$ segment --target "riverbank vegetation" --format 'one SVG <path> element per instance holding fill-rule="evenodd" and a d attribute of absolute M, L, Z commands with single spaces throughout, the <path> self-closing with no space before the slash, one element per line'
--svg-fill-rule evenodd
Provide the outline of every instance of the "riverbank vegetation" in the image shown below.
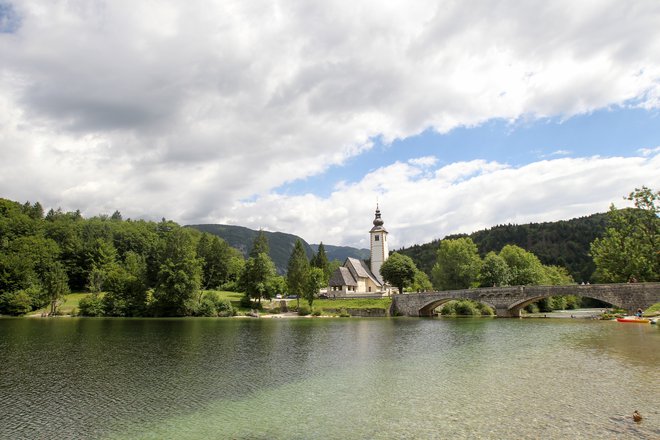
<path fill-rule="evenodd" d="M 39 203 L 19 203 L 0 198 L 0 314 L 21 315 L 40 310 L 51 315 L 73 311 L 92 316 L 225 316 L 261 308 L 262 302 L 293 294 L 297 311 L 303 298 L 312 314 L 327 307 L 335 310 L 360 308 L 356 299 L 341 305 L 326 304 L 318 296 L 319 288 L 326 286 L 334 263 L 328 262 L 322 243 L 310 262 L 301 242 L 296 243 L 290 255 L 287 276 L 278 275 L 269 254 L 268 241 L 263 231 L 257 234 L 247 259 L 219 237 L 163 219 L 159 222 L 123 219 L 119 212 L 84 219 L 79 211 L 65 212 L 60 209 L 45 212 Z M 448 290 L 496 286 L 573 284 L 575 280 L 566 268 L 557 264 L 543 264 L 538 256 L 516 244 L 508 243 L 498 248 L 490 242 L 487 253 L 476 235 L 444 239 L 436 245 L 432 265 L 425 261 L 420 267 L 430 266 L 426 273 L 402 250 L 391 255 L 382 268 L 383 278 L 403 291 Z M 636 207 L 619 210 L 612 204 L 604 233 L 590 243 L 596 269 L 594 277 L 605 282 L 659 281 L 660 276 L 660 193 L 642 186 L 626 197 Z M 584 299 L 569 296 L 549 298 L 528 307 L 529 312 L 572 308 L 588 305 Z M 230 299 L 217 292 L 233 291 Z M 76 307 L 67 301 L 77 297 Z"/>
<path fill-rule="evenodd" d="M 440 315 L 445 316 L 495 316 L 495 311 L 490 306 L 477 302 L 469 300 L 454 300 L 456 301 L 451 301 L 443 305 L 440 310 Z"/>

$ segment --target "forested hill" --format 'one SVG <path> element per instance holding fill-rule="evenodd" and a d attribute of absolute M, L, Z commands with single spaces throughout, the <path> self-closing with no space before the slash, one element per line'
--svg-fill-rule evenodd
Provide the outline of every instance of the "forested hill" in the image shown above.
<path fill-rule="evenodd" d="M 230 225 L 212 224 L 202 224 L 200 225 L 189 225 L 189 227 L 218 236 L 224 240 L 231 246 L 241 251 L 245 258 L 247 258 L 258 231 L 246 227 Z M 296 235 L 279 232 L 274 232 L 264 231 L 269 243 L 269 256 L 273 261 L 279 274 L 285 274 L 287 269 L 288 261 L 297 239 L 301 240 L 306 253 L 309 259 L 313 256 L 314 252 L 308 243 L 304 240 Z"/>
<path fill-rule="evenodd" d="M 298 236 L 286 233 L 263 231 L 269 242 L 269 255 L 273 261 L 279 274 L 286 274 L 288 262 L 296 240 L 300 239 L 309 259 L 318 251 L 318 244 L 308 244 L 305 240 Z M 224 240 L 231 246 L 241 251 L 246 259 L 251 248 L 258 231 L 246 227 L 230 225 L 214 224 L 203 224 L 201 225 L 189 225 L 189 227 L 218 236 Z M 338 260 L 343 263 L 347 257 L 369 259 L 369 250 L 343 246 L 324 245 L 326 255 L 329 261 Z"/>
<path fill-rule="evenodd" d="M 565 221 L 526 224 L 520 225 L 501 225 L 469 234 L 450 235 L 443 239 L 454 239 L 460 237 L 470 237 L 476 244 L 482 257 L 490 251 L 499 252 L 504 245 L 511 244 L 519 246 L 539 257 L 542 263 L 548 265 L 556 265 L 566 267 L 577 282 L 590 280 L 595 268 L 593 261 L 589 254 L 591 241 L 603 235 L 606 225 L 607 214 L 600 213 Z M 398 250 L 400 253 L 410 256 L 418 267 L 429 275 L 435 262 L 437 249 L 441 240 L 435 240 L 428 243 Z"/>

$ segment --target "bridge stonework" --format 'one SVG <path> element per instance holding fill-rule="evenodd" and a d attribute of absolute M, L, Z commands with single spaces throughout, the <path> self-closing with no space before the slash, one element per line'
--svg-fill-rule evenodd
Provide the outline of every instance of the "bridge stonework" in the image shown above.
<path fill-rule="evenodd" d="M 563 295 L 575 295 L 597 299 L 626 310 L 631 314 L 639 308 L 644 309 L 655 303 L 660 302 L 660 283 L 627 283 L 625 284 L 603 284 L 548 286 L 524 286 L 483 288 L 433 292 L 402 294 L 394 295 L 390 311 L 390 315 L 419 316 L 432 316 L 434 309 L 446 302 L 453 300 L 468 299 L 480 302 L 490 306 L 495 310 L 498 317 L 519 317 L 522 308 L 545 297 Z"/>

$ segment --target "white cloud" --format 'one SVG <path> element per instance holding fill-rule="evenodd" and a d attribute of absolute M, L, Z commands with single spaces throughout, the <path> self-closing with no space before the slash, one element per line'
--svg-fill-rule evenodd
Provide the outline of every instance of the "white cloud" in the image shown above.
<path fill-rule="evenodd" d="M 418 166 L 421 167 L 429 167 L 434 165 L 438 162 L 438 158 L 434 156 L 423 156 L 425 157 L 414 158 L 407 161 L 412 165 Z"/>
<path fill-rule="evenodd" d="M 474 161 L 451 164 L 437 169 L 434 175 L 418 178 L 422 170 L 411 164 L 397 163 L 374 171 L 355 184 L 343 186 L 326 198 L 309 195 L 292 197 L 270 194 L 250 204 L 235 205 L 231 216 L 224 218 L 225 222 L 295 233 L 310 241 L 368 247 L 368 232 L 378 197 L 386 228 L 391 232 L 391 246 L 397 247 L 423 243 L 455 233 L 469 233 L 499 224 L 556 221 L 607 211 L 610 203 L 626 207 L 623 196 L 634 188 L 644 185 L 654 188 L 660 187 L 660 154 L 646 157 L 616 157 L 566 158 L 542 161 L 515 168 L 494 162 Z"/>
<path fill-rule="evenodd" d="M 658 147 L 650 148 L 643 148 L 638 150 L 638 151 L 641 155 L 646 157 L 660 153 L 660 146 L 656 146 Z"/>
<path fill-rule="evenodd" d="M 643 108 L 657 108 L 660 91 L 660 33 L 660 3 L 610 0 L 597 2 L 543 1 L 379 2 L 222 1 L 80 0 L 13 0 L 12 26 L 3 25 L 0 45 L 0 193 L 15 200 L 41 200 L 46 206 L 80 209 L 88 216 L 120 209 L 125 217 L 172 218 L 183 223 L 217 222 L 247 211 L 238 201 L 257 197 L 262 211 L 278 203 L 298 210 L 295 200 L 269 193 L 284 183 L 315 175 L 371 148 L 376 136 L 387 142 L 419 133 L 428 128 L 444 133 L 458 126 L 474 126 L 490 119 L 569 115 L 632 102 Z M 280 217 L 283 230 L 305 229 L 303 222 L 326 215 L 322 210 L 350 211 L 363 204 L 363 196 L 386 194 L 402 194 L 397 184 L 417 193 L 431 178 L 435 185 L 427 197 L 438 197 L 443 189 L 470 187 L 494 174 L 520 173 L 497 163 L 463 163 L 441 168 L 433 178 L 415 165 L 434 166 L 431 157 L 407 164 L 396 163 L 364 182 L 336 190 L 341 194 L 327 203 L 306 195 L 310 210 Z M 404 214 L 417 211 L 398 202 L 397 195 L 390 203 Z M 451 216 L 442 208 L 434 213 L 449 221 Z M 451 192 L 447 195 L 457 203 L 462 197 Z M 261 217 L 248 213 L 247 222 Z"/>

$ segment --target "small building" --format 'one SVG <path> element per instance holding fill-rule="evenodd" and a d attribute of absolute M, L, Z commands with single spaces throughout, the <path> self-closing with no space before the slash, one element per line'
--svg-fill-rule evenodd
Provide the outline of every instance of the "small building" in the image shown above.
<path fill-rule="evenodd" d="M 370 231 L 370 266 L 364 261 L 354 258 L 347 258 L 342 267 L 338 268 L 330 277 L 327 294 L 332 297 L 360 295 L 362 294 L 381 295 L 390 293 L 392 287 L 384 282 L 380 273 L 380 268 L 389 255 L 387 240 L 388 231 L 383 226 L 380 210 L 377 205 L 372 229 Z"/>

